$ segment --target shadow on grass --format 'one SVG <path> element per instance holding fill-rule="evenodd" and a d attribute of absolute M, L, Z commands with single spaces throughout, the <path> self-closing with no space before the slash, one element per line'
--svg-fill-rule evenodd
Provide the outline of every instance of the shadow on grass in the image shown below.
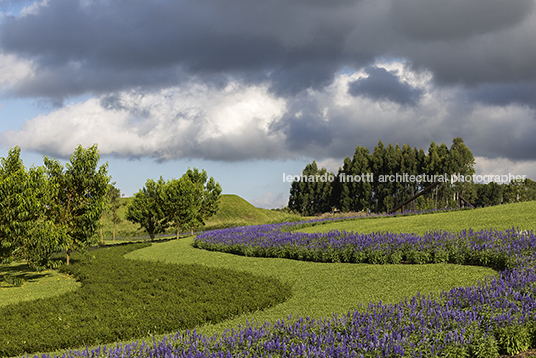
<path fill-rule="evenodd" d="M 41 273 L 37 272 L 25 263 L 18 264 L 7 266 L 0 266 L 0 282 L 6 282 L 9 284 L 8 280 L 5 278 L 17 279 L 21 279 L 27 282 L 33 282 L 38 280 L 46 276 L 46 273 Z M 13 288 L 18 285 L 10 285 L 9 286 L 5 286 L 2 288 Z"/>

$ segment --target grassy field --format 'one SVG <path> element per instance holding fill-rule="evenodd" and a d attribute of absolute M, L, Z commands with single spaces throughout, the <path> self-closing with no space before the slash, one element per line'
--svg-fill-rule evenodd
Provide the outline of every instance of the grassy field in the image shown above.
<path fill-rule="evenodd" d="M 254 319 L 258 322 L 275 321 L 289 315 L 316 318 L 330 316 L 334 313 L 341 314 L 356 308 L 361 304 L 380 301 L 394 303 L 419 292 L 424 294 L 437 293 L 458 286 L 465 286 L 473 284 L 487 276 L 494 275 L 495 271 L 489 268 L 446 264 L 428 265 L 383 265 L 318 263 L 270 258 L 259 258 L 238 256 L 229 254 L 199 250 L 192 247 L 193 238 L 156 244 L 128 254 L 126 258 L 163 261 L 169 263 L 196 263 L 212 267 L 220 267 L 273 277 L 292 285 L 294 295 L 286 302 L 264 311 L 246 315 L 215 325 L 208 325 L 197 330 L 207 334 L 220 333 L 226 329 L 238 326 Z"/>
<path fill-rule="evenodd" d="M 20 302 L 46 298 L 77 290 L 81 285 L 74 277 L 51 269 L 40 272 L 36 272 L 30 269 L 27 264 L 20 262 L 15 262 L 10 265 L 0 265 L 0 307 Z M 14 275 L 26 281 L 20 286 L 13 286 L 1 281 L 3 275 Z"/>
<path fill-rule="evenodd" d="M 192 247 L 193 237 L 156 243 L 149 247 L 129 253 L 125 258 L 179 264 L 196 264 L 208 267 L 223 268 L 276 279 L 292 286 L 292 295 L 290 299 L 274 307 L 265 310 L 247 314 L 216 324 L 209 324 L 197 328 L 198 332 L 209 334 L 218 333 L 253 320 L 261 323 L 298 315 L 317 318 L 340 314 L 371 302 L 397 302 L 418 293 L 428 294 L 432 292 L 438 293 L 454 287 L 474 284 L 497 272 L 489 268 L 446 264 L 424 265 L 381 265 L 304 262 L 280 259 L 245 257 L 196 249 Z M 310 232 L 336 230 L 349 230 L 365 232 L 385 231 L 421 233 L 438 229 L 456 231 L 468 228 L 479 229 L 497 228 L 502 230 L 509 228 L 536 229 L 536 201 L 474 210 L 399 217 L 384 217 L 359 219 L 315 225 L 299 230 Z M 21 287 L 8 287 L 4 284 L 0 290 L 0 302 L 9 304 L 21 300 L 30 300 L 75 290 L 79 284 L 71 277 L 51 270 L 41 274 L 30 272 L 22 266 L 0 266 L 0 272 L 23 273 L 29 280 Z M 279 212 L 255 208 L 244 200 L 234 195 L 227 195 L 222 198 L 222 210 L 208 223 L 212 227 L 225 227 L 233 225 L 258 224 L 281 221 L 294 221 L 301 218 Z M 133 232 L 140 235 L 133 224 L 123 222 L 123 233 Z M 38 291 L 43 287 L 46 280 L 51 280 L 46 289 Z"/>
<path fill-rule="evenodd" d="M 255 225 L 278 222 L 303 220 L 301 216 L 289 214 L 284 212 L 265 209 L 255 207 L 244 199 L 236 195 L 225 194 L 220 197 L 220 209 L 215 215 L 207 220 L 206 226 L 201 229 L 206 230 L 236 226 Z M 122 205 L 118 211 L 118 216 L 124 220 L 116 225 L 116 243 L 120 243 L 130 241 L 134 238 L 142 238 L 147 235 L 145 231 L 138 226 L 124 219 L 126 214 L 126 206 L 133 198 L 129 197 L 120 199 Z M 112 243 L 112 239 L 113 225 L 111 221 L 111 214 L 108 212 L 103 215 L 102 226 L 102 235 L 106 244 Z M 169 228 L 166 233 L 170 236 L 174 235 L 174 228 Z M 97 233 L 99 240 L 101 239 L 100 229 Z"/>
<path fill-rule="evenodd" d="M 466 229 L 480 230 L 493 228 L 499 230 L 510 229 L 514 227 L 524 230 L 536 229 L 536 201 L 519 203 L 467 210 L 436 213 L 432 214 L 390 217 L 376 217 L 364 218 L 339 222 L 331 222 L 317 224 L 297 231 L 312 233 L 317 232 L 327 232 L 331 230 L 352 231 L 366 233 L 386 231 L 422 234 L 428 231 L 440 229 L 446 231 L 457 232 Z"/>

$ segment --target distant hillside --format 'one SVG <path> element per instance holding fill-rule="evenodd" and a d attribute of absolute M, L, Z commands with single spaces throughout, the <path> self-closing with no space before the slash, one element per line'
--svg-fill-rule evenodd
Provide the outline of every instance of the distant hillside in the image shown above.
<path fill-rule="evenodd" d="M 253 225 L 278 222 L 303 220 L 302 216 L 293 215 L 279 211 L 257 208 L 242 198 L 237 195 L 222 195 L 220 199 L 220 208 L 217 214 L 208 220 L 203 230 L 236 226 Z M 118 211 L 119 217 L 124 220 L 116 226 L 116 238 L 129 238 L 145 236 L 146 232 L 137 225 L 125 220 L 126 205 L 133 199 L 133 197 L 119 199 L 125 204 Z M 105 239 L 111 239 L 112 235 L 112 225 L 110 213 L 104 213 L 102 223 L 102 234 Z M 167 233 L 172 234 L 174 229 L 169 229 Z M 96 234 L 100 239 L 100 230 Z"/>

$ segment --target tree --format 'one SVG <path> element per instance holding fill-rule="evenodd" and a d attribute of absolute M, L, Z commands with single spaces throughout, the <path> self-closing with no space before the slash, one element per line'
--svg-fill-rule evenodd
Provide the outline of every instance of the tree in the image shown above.
<path fill-rule="evenodd" d="M 215 181 L 213 177 L 208 178 L 208 176 L 205 170 L 200 171 L 195 167 L 192 169 L 188 168 L 188 169 L 184 176 L 188 176 L 194 187 L 193 197 L 192 218 L 189 226 L 193 235 L 193 229 L 205 225 L 205 221 L 216 213 L 219 208 L 219 200 L 222 190 L 221 185 Z"/>
<path fill-rule="evenodd" d="M 166 183 L 161 176 L 160 179 L 156 182 L 152 179 L 148 179 L 144 187 L 134 194 L 134 198 L 127 206 L 126 215 L 126 219 L 134 223 L 136 223 L 146 230 L 152 240 L 154 240 L 155 235 L 163 233 L 169 223 L 163 210 L 164 194 Z"/>
<path fill-rule="evenodd" d="M 328 173 L 325 168 L 319 169 L 315 161 L 310 164 L 307 164 L 302 173 L 300 180 L 292 181 L 288 207 L 292 210 L 299 212 L 303 215 L 312 215 L 325 212 L 330 211 L 331 205 L 332 184 L 330 179 L 334 179 L 333 173 Z"/>
<path fill-rule="evenodd" d="M 187 228 L 196 219 L 197 209 L 195 206 L 195 197 L 198 193 L 196 186 L 190 179 L 189 175 L 184 175 L 179 179 L 173 179 L 166 183 L 163 193 L 162 210 L 167 222 L 175 228 L 176 238 L 179 239 L 181 230 Z"/>
<path fill-rule="evenodd" d="M 121 196 L 121 192 L 119 188 L 115 188 L 115 182 L 108 184 L 107 194 L 106 194 L 108 202 L 110 213 L 111 211 L 111 220 L 113 224 L 112 243 L 115 244 L 116 230 L 116 225 L 120 223 L 123 220 L 118 215 L 118 209 L 126 204 L 120 200 Z"/>
<path fill-rule="evenodd" d="M 94 242 L 93 237 L 98 225 L 98 221 L 106 204 L 106 192 L 110 178 L 107 174 L 107 163 L 99 167 L 97 166 L 100 158 L 96 144 L 86 150 L 79 145 L 64 168 L 58 160 L 44 156 L 44 161 L 48 182 L 48 188 L 50 195 L 47 205 L 46 216 L 56 227 L 61 228 L 63 233 L 59 244 L 63 249 L 66 255 L 66 264 L 69 265 L 70 253 L 74 250 L 84 251 Z"/>
<path fill-rule="evenodd" d="M 54 266 L 58 263 L 49 259 L 56 249 L 62 232 L 56 229 L 51 222 L 44 220 L 44 214 L 49 197 L 43 167 L 26 169 L 20 157 L 20 148 L 16 147 L 9 150 L 7 158 L 0 158 L 0 262 L 8 263 L 12 260 L 26 260 L 31 267 L 39 270 L 49 266 Z"/>

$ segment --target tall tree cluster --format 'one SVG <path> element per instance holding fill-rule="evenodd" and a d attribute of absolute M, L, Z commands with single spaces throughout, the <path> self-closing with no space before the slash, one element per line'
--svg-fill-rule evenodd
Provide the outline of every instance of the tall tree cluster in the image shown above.
<path fill-rule="evenodd" d="M 152 240 L 159 234 L 163 233 L 168 227 L 173 227 L 178 239 L 182 231 L 192 231 L 196 228 L 204 226 L 206 220 L 217 212 L 219 205 L 219 199 L 222 190 L 220 184 L 215 181 L 213 177 L 208 178 L 206 171 L 194 168 L 187 171 L 183 176 L 178 179 L 165 180 L 161 177 L 156 181 L 148 179 L 144 187 L 134 194 L 134 198 L 127 207 L 126 219 L 130 221 L 139 224 L 141 228 L 145 229 Z"/>
<path fill-rule="evenodd" d="M 426 153 L 423 149 L 412 148 L 409 144 L 401 146 L 390 144 L 386 146 L 380 141 L 371 154 L 368 148 L 357 146 L 352 158 L 346 157 L 337 174 L 331 173 L 333 180 L 325 183 L 294 181 L 291 186 L 288 208 L 304 215 L 311 215 L 328 211 L 334 206 L 344 212 L 357 211 L 388 212 L 435 182 L 438 177 L 469 176 L 474 174 L 474 158 L 469 148 L 464 144 L 463 138 L 454 138 L 450 148 L 445 144 L 438 145 L 432 141 Z M 419 197 L 415 204 L 415 210 L 463 206 L 466 200 L 472 200 L 476 193 L 474 183 L 466 181 L 446 182 L 434 189 L 429 195 Z M 325 168 L 320 169 L 315 162 L 304 167 L 302 179 L 311 174 L 327 173 Z M 420 175 L 422 180 L 410 180 Z"/>
<path fill-rule="evenodd" d="M 44 166 L 26 169 L 20 156 L 20 148 L 16 147 L 9 150 L 7 158 L 0 158 L 0 261 L 5 263 L 14 260 L 26 260 L 31 267 L 38 269 L 59 264 L 51 260 L 51 255 L 61 249 L 65 254 L 68 265 L 72 250 L 84 251 L 93 243 L 100 216 L 106 204 L 107 187 L 110 179 L 107 173 L 107 164 L 98 167 L 99 155 L 96 145 L 86 149 L 79 145 L 65 167 L 56 159 L 44 156 Z"/>

